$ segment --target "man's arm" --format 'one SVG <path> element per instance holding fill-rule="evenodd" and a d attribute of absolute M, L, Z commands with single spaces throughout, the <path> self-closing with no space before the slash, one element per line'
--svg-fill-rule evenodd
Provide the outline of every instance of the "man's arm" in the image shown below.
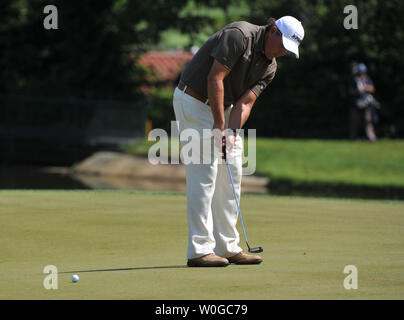
<path fill-rule="evenodd" d="M 209 104 L 211 108 L 213 115 L 214 120 L 214 124 L 212 129 L 218 129 L 223 132 L 225 128 L 224 103 L 224 86 L 223 81 L 230 72 L 230 70 L 228 69 L 215 59 L 208 75 L 208 94 Z"/>
<path fill-rule="evenodd" d="M 374 93 L 375 91 L 373 84 L 371 84 L 365 83 L 364 88 L 365 86 L 365 91 L 370 93 Z"/>
<path fill-rule="evenodd" d="M 256 94 L 250 90 L 247 90 L 241 97 L 234 105 L 231 111 L 229 121 L 229 129 L 241 129 L 249 117 L 250 113 L 255 102 L 257 98 Z M 227 153 L 231 152 L 236 141 L 236 136 L 232 133 L 227 137 L 226 144 Z"/>
<path fill-rule="evenodd" d="M 234 129 L 239 129 L 243 127 L 249 116 L 253 106 L 257 98 L 256 94 L 254 94 L 251 90 L 247 90 L 241 97 L 234 105 L 231 111 L 229 121 L 229 128 Z"/>

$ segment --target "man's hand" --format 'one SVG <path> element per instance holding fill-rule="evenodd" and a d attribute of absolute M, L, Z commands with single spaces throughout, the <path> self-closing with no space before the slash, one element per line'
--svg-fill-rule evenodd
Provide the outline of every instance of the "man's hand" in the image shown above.
<path fill-rule="evenodd" d="M 230 154 L 233 149 L 234 145 L 235 145 L 237 136 L 236 135 L 232 129 L 226 129 L 225 132 L 225 140 L 226 150 L 227 154 Z"/>
<path fill-rule="evenodd" d="M 365 91 L 370 93 L 374 93 L 375 91 L 374 87 L 373 85 L 369 85 L 365 84 Z"/>
<path fill-rule="evenodd" d="M 237 137 L 233 130 L 231 129 L 227 129 L 221 132 L 218 130 L 213 131 L 215 142 L 216 147 L 223 153 L 223 159 L 226 159 L 226 155 L 231 153 L 236 142 Z"/>
<path fill-rule="evenodd" d="M 224 131 L 220 128 L 217 128 L 213 127 L 212 130 L 212 135 L 214 139 L 214 143 L 217 149 L 221 151 L 223 146 L 225 145 L 225 139 L 224 141 L 225 136 L 223 134 Z"/>

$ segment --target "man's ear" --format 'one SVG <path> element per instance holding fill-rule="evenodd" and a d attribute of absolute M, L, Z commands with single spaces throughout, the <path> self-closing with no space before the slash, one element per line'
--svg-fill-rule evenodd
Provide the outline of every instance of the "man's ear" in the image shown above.
<path fill-rule="evenodd" d="M 267 39 L 272 36 L 274 31 L 273 32 L 273 27 L 272 27 L 266 31 L 265 35 L 265 39 Z"/>
<path fill-rule="evenodd" d="M 270 34 L 274 34 L 276 32 L 277 28 L 274 24 L 269 31 Z"/>

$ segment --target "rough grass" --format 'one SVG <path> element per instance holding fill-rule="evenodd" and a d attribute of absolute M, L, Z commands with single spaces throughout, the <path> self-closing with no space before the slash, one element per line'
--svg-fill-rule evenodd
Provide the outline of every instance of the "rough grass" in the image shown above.
<path fill-rule="evenodd" d="M 357 185 L 380 186 L 404 186 L 404 141 L 398 140 L 383 140 L 373 143 L 364 141 L 360 142 L 338 141 L 304 140 L 257 139 L 257 171 L 276 179 L 285 179 L 303 182 L 314 182 L 343 183 Z"/>
<path fill-rule="evenodd" d="M 355 142 L 330 140 L 306 140 L 272 139 L 258 138 L 256 142 L 256 173 L 267 176 L 273 181 L 289 181 L 293 183 L 314 183 L 345 184 L 382 187 L 404 187 L 404 140 L 380 140 L 375 143 L 364 141 Z M 149 147 L 155 143 L 145 141 L 136 144 L 126 145 L 122 147 L 125 152 L 147 156 Z M 171 146 L 169 142 L 167 150 L 162 150 L 162 154 L 171 153 Z M 247 140 L 245 142 L 245 156 L 249 152 Z"/>

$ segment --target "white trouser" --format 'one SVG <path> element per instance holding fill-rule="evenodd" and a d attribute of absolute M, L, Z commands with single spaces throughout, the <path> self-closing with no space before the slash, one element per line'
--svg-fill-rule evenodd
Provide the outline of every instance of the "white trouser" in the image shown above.
<path fill-rule="evenodd" d="M 211 253 L 224 257 L 230 257 L 242 251 L 238 244 L 240 240 L 236 227 L 238 214 L 229 175 L 225 162 L 219 163 L 220 152 L 207 152 L 205 147 L 199 157 L 204 157 L 205 161 L 201 160 L 200 164 L 191 163 L 186 165 L 187 201 L 188 233 L 188 242 L 187 259 L 193 259 Z M 176 88 L 174 94 L 173 102 L 176 119 L 178 121 L 180 137 L 182 132 L 186 129 L 191 128 L 198 131 L 202 140 L 203 129 L 212 129 L 214 121 L 210 106 L 205 104 Z M 238 199 L 240 199 L 240 195 L 242 171 L 242 157 L 243 147 L 242 138 L 238 136 L 231 153 L 227 155 Z M 213 138 L 209 137 L 202 141 L 197 142 L 204 146 L 209 145 L 213 146 Z M 228 123 L 231 107 L 225 111 L 226 127 Z M 210 164 L 206 160 L 206 153 L 212 154 Z M 189 142 L 182 142 L 182 146 L 186 145 Z"/>

